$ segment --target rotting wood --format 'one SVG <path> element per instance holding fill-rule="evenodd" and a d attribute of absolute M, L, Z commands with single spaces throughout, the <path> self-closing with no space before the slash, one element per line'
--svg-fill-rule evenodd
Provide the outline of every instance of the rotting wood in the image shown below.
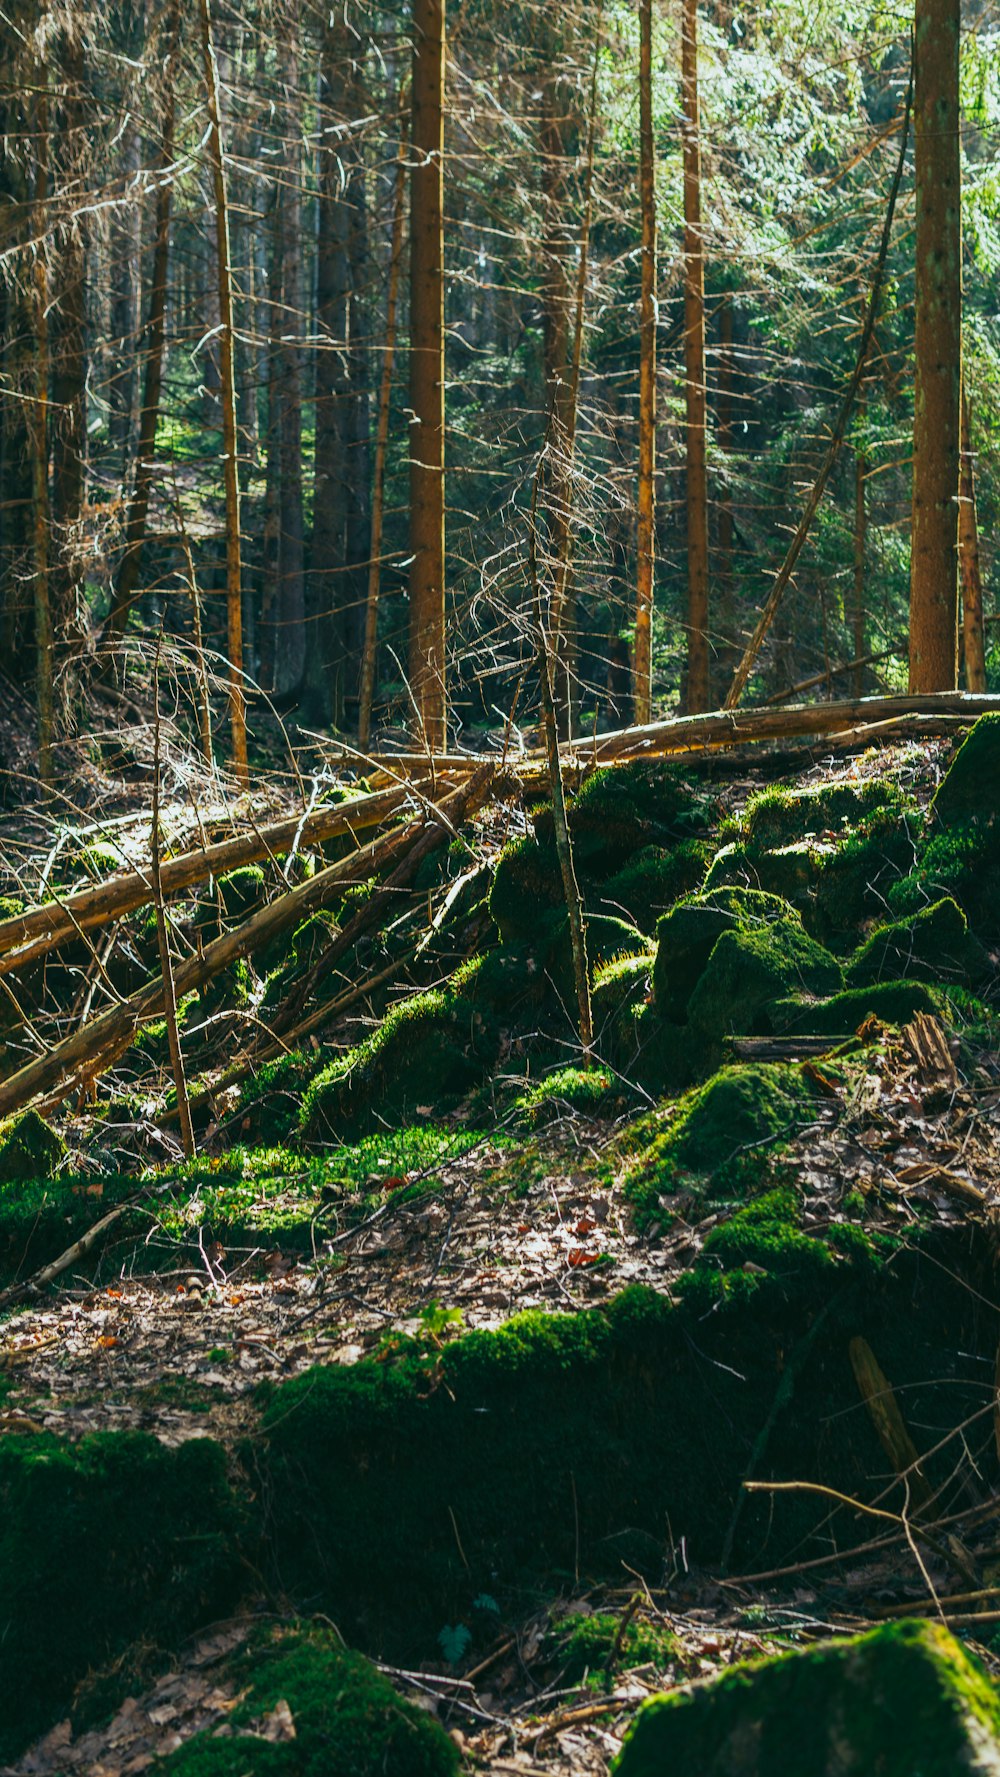
<path fill-rule="evenodd" d="M 175 969 L 175 987 L 178 998 L 206 984 L 232 962 L 274 939 L 326 904 L 329 898 L 367 879 L 376 871 L 387 866 L 399 850 L 413 839 L 415 823 L 381 836 L 275 900 L 233 930 L 220 936 Z M 121 1004 L 111 1008 L 0 1083 L 0 1118 L 70 1082 L 94 1078 L 131 1045 L 144 1021 L 161 1010 L 163 982 L 158 975 Z"/>
<path fill-rule="evenodd" d="M 178 999 L 192 990 L 201 988 L 237 959 L 267 945 L 341 893 L 392 866 L 397 857 L 423 835 L 425 822 L 422 816 L 381 836 L 284 894 L 175 968 L 175 989 Z M 159 975 L 121 1004 L 111 1008 L 0 1083 L 0 1118 L 83 1077 L 91 1080 L 131 1045 L 143 1021 L 160 1010 L 164 986 Z M 449 832 L 453 831 L 452 816 L 470 804 L 470 788 L 459 789 L 439 808 L 430 809 L 428 817 Z M 487 792 L 488 780 L 484 777 L 480 793 Z"/>
<path fill-rule="evenodd" d="M 346 802 L 322 806 L 304 815 L 293 816 L 246 833 L 242 833 L 161 862 L 162 891 L 165 897 L 236 868 L 361 832 L 383 824 L 417 799 L 429 804 L 429 784 L 403 784 Z M 38 905 L 0 922 L 0 977 L 38 958 L 60 944 L 152 902 L 153 888 L 148 870 L 136 870 L 93 885 L 68 896 Z"/>
<path fill-rule="evenodd" d="M 897 1476 L 907 1489 L 912 1512 L 926 1517 L 933 1509 L 933 1490 L 920 1465 L 920 1459 L 891 1386 L 881 1369 L 870 1346 L 862 1336 L 856 1336 L 849 1343 L 849 1356 L 856 1382 L 880 1443 Z"/>

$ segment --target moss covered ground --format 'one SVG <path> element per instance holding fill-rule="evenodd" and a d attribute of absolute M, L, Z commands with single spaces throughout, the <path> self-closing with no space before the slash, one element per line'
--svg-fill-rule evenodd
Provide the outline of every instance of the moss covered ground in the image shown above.
<path fill-rule="evenodd" d="M 219 1616 L 246 1611 L 253 1626 L 218 1669 L 218 1702 L 154 1755 L 163 1773 L 449 1773 L 519 1755 L 575 1770 L 559 1721 L 576 1707 L 606 1767 L 650 1683 L 672 1686 L 738 1654 L 755 1620 L 797 1645 L 807 1619 L 843 1627 L 910 1598 L 989 1596 L 995 1570 L 983 1508 L 997 1485 L 992 1389 L 996 1350 L 994 1245 L 986 1208 L 997 1172 L 994 821 L 967 789 L 995 741 L 990 726 L 970 738 L 932 800 L 906 752 L 806 782 L 753 782 L 719 796 L 717 778 L 651 763 L 591 774 L 570 805 L 587 920 L 595 1031 L 593 1066 L 579 1053 L 566 915 L 548 810 L 498 818 L 426 861 L 405 908 L 364 935 L 350 968 L 379 983 L 315 1038 L 282 1012 L 309 1013 L 335 922 L 369 905 L 370 885 L 181 1007 L 196 1099 L 197 1156 L 178 1157 L 162 1030 L 151 1026 L 98 1098 L 0 1124 L 0 1443 L 0 1759 L 17 1762 L 33 1738 L 65 1720 L 81 1744 L 186 1650 Z M 880 1698 L 917 1685 L 926 1754 L 961 1770 L 967 1739 L 994 1733 L 993 1682 L 927 1631 L 892 1627 L 861 1643 L 795 1653 L 648 1707 L 621 1757 L 625 1777 L 667 1766 L 776 1775 L 789 1749 L 792 1689 L 813 1722 L 865 1717 L 846 1746 L 859 1771 L 884 1766 Z M 946 1530 L 928 1527 L 916 1562 L 900 1519 L 908 1489 L 857 1379 L 859 1340 L 885 1377 Z M 274 890 L 272 866 L 239 873 L 184 903 L 186 932 L 228 929 Z M 287 1029 L 285 1048 L 225 1083 L 235 1033 Z M 103 1236 L 38 1291 L 30 1279 L 113 1210 Z M 814 1770 L 825 1777 L 836 1732 L 816 1729 Z M 135 957 L 152 956 L 150 931 L 128 924 Z"/>

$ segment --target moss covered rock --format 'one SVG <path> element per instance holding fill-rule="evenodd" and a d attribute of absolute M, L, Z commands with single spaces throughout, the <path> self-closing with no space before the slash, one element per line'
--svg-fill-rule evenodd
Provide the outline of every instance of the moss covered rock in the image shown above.
<path fill-rule="evenodd" d="M 690 839 L 670 848 L 654 845 L 645 847 L 604 883 L 601 893 L 601 906 L 606 911 L 623 912 L 645 932 L 654 932 L 658 918 L 681 896 L 697 890 L 702 884 L 712 851 L 704 840 Z"/>
<path fill-rule="evenodd" d="M 931 817 L 940 827 L 951 828 L 968 824 L 992 836 L 1000 834 L 1000 711 L 980 716 L 962 743 L 936 793 L 931 804 Z"/>
<path fill-rule="evenodd" d="M 398 1127 L 418 1115 L 450 1108 L 483 1079 L 495 1057 L 499 1038 L 497 1027 L 487 1008 L 477 1005 L 463 993 L 448 990 L 418 994 L 393 1009 L 368 1039 L 320 1071 L 304 1093 L 298 1129 L 306 1143 L 342 1142 L 387 1127 Z"/>
<path fill-rule="evenodd" d="M 766 789 L 748 799 L 741 823 L 743 837 L 749 845 L 761 849 L 770 849 L 824 834 L 843 836 L 869 819 L 877 811 L 902 809 L 906 800 L 897 786 L 882 778 L 855 782 L 844 781 L 793 788 L 781 786 Z"/>
<path fill-rule="evenodd" d="M 887 923 L 877 928 L 859 949 L 846 970 L 848 985 L 858 987 L 881 981 L 910 978 L 929 982 L 954 980 L 965 986 L 983 974 L 988 966 L 988 961 L 980 945 L 970 936 L 965 915 L 953 899 L 944 897 L 909 917 Z"/>
<path fill-rule="evenodd" d="M 884 1024 L 900 1026 L 910 1022 L 921 1013 L 939 1014 L 942 1008 L 941 999 L 930 987 L 917 981 L 887 981 L 864 987 L 848 989 L 825 1000 L 816 1000 L 798 996 L 776 1002 L 771 1009 L 771 1021 L 775 1032 L 782 1034 L 805 1033 L 819 1036 L 848 1037 L 856 1033 L 867 1018 L 874 1017 Z"/>
<path fill-rule="evenodd" d="M 7 1182 L 52 1178 L 66 1151 L 64 1142 L 36 1111 L 28 1109 L 0 1121 L 0 1186 Z"/>
<path fill-rule="evenodd" d="M 1000 1706 L 995 1688 L 942 1624 L 902 1621 L 857 1637 L 731 1668 L 720 1677 L 651 1700 L 639 1712 L 614 1767 L 615 1777 L 664 1777 L 664 1773 L 697 1772 L 699 1777 L 874 1777 L 958 1777 L 959 1772 L 982 1777 L 1000 1772 Z"/>
<path fill-rule="evenodd" d="M 771 1010 L 777 1000 L 799 990 L 818 995 L 831 995 L 843 986 L 843 973 L 832 955 L 806 934 L 797 915 L 789 914 L 772 922 L 745 926 L 721 934 L 687 1005 L 688 1024 L 705 1042 L 709 1054 L 718 1053 L 721 1039 L 730 1034 L 768 1034 L 773 1028 Z"/>
<path fill-rule="evenodd" d="M 90 1436 L 74 1446 L 50 1435 L 5 1437 L 0 1444 L 0 1759 L 12 1759 L 30 1739 L 65 1713 L 82 1678 L 118 1660 L 123 1668 L 107 1687 L 108 1702 L 132 1675 L 122 1658 L 134 1646 L 165 1650 L 234 1604 L 244 1574 L 235 1551 L 236 1515 L 221 1447 L 201 1438 L 170 1450 L 142 1433 L 119 1433 Z"/>
<path fill-rule="evenodd" d="M 250 1772 L 275 1777 L 453 1777 L 460 1763 L 454 1742 L 429 1714 L 404 1699 L 365 1657 L 344 1647 L 333 1631 L 319 1627 L 279 1633 L 229 1665 L 225 1678 L 238 1689 L 238 1705 L 228 1716 L 225 1738 L 203 1731 L 153 1768 L 165 1777 L 244 1777 Z M 271 1743 L 254 1730 L 282 1703 L 288 1707 L 294 1734 Z"/>
<path fill-rule="evenodd" d="M 717 940 L 727 932 L 764 929 L 794 914 L 788 904 L 776 896 L 736 887 L 723 887 L 684 898 L 657 923 L 657 951 L 653 974 L 654 999 L 659 1014 L 679 1023 L 686 1018 L 689 999 L 704 972 Z"/>

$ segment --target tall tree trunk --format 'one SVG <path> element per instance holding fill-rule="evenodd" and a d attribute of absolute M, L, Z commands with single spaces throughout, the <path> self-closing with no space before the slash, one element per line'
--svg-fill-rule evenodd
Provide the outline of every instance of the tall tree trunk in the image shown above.
<path fill-rule="evenodd" d="M 53 646 L 49 584 L 48 399 L 49 384 L 47 259 L 41 250 L 34 256 L 33 277 L 35 360 L 35 397 L 27 406 L 32 475 L 34 550 L 34 613 L 39 770 L 40 781 L 48 788 L 53 783 L 54 694 L 53 687 Z M 43 70 L 38 68 L 35 113 L 36 161 L 34 195 L 35 237 L 42 235 L 48 194 L 49 121 L 47 85 Z"/>
<path fill-rule="evenodd" d="M 915 31 L 916 276 L 915 295 L 915 373 L 909 689 L 913 692 L 949 690 L 957 684 L 958 541 L 958 494 L 960 465 L 961 322 L 961 155 L 959 125 L 960 0 L 916 0 Z"/>
<path fill-rule="evenodd" d="M 973 453 L 971 443 L 971 413 L 967 394 L 963 391 L 961 409 L 961 473 L 959 519 L 959 555 L 962 590 L 962 611 L 966 690 L 983 694 L 987 689 L 985 653 L 984 605 L 979 546 Z"/>
<path fill-rule="evenodd" d="M 106 628 L 106 641 L 111 646 L 122 637 L 138 584 L 154 471 L 156 433 L 159 416 L 165 342 L 173 181 L 171 170 L 174 152 L 175 95 L 180 17 L 180 0 L 173 0 L 168 22 L 163 105 L 162 144 L 158 162 L 153 259 L 146 330 L 144 376 L 135 483 L 125 528 L 125 548 L 118 570 L 111 609 Z"/>
<path fill-rule="evenodd" d="M 278 209 L 278 240 L 282 279 L 277 387 L 278 402 L 277 427 L 280 473 L 276 631 L 273 685 L 277 695 L 289 695 L 301 686 L 305 661 L 302 457 L 302 385 L 299 340 L 303 323 L 302 228 L 299 78 L 299 18 L 297 5 L 286 11 L 282 36 L 286 98 L 284 125 L 285 146 Z"/>
<path fill-rule="evenodd" d="M 856 697 L 863 695 L 865 650 L 867 510 L 866 498 L 867 460 L 863 447 L 860 443 L 854 449 L 855 510 L 853 546 L 853 648 L 855 664 L 853 678 L 853 690 Z M 863 384 L 858 394 L 858 418 L 863 427 L 868 407 Z"/>
<path fill-rule="evenodd" d="M 654 582 L 656 389 L 656 284 L 657 250 L 654 147 L 652 113 L 652 0 L 640 0 L 640 62 L 639 66 L 641 247 L 639 436 L 637 519 L 637 574 L 634 661 L 633 710 L 635 723 L 644 724 L 651 720 L 651 628 Z"/>
<path fill-rule="evenodd" d="M 220 318 L 220 356 L 224 470 L 228 649 L 230 672 L 229 700 L 232 756 L 235 773 L 243 783 L 249 779 L 243 679 L 241 536 L 235 379 L 233 305 L 226 173 L 223 150 L 218 67 L 213 39 L 210 0 L 199 0 L 203 59 L 209 121 L 208 151 L 212 170 L 216 232 L 217 283 Z"/>
<path fill-rule="evenodd" d="M 445 0 L 413 0 L 412 149 L 410 244 L 410 545 L 411 549 L 409 675 L 417 739 L 435 753 L 444 752 L 447 743 L 445 625 L 445 424 L 443 155 L 444 151 Z"/>
<path fill-rule="evenodd" d="M 79 640 L 82 624 L 78 602 L 83 570 L 80 530 L 86 493 L 87 459 L 86 397 L 86 270 L 83 222 L 71 218 L 54 268 L 50 334 L 52 378 L 51 435 L 52 467 L 51 519 L 57 550 L 56 564 L 50 563 L 50 596 L 55 648 L 60 652 Z M 82 38 L 75 28 L 63 36 L 60 60 L 61 97 L 56 120 L 60 151 L 59 182 L 70 210 L 82 189 L 84 53 Z"/>
<path fill-rule="evenodd" d="M 350 89 L 346 71 L 353 50 L 339 6 L 325 28 L 321 50 L 319 89 L 320 144 L 318 160 L 316 283 L 316 332 L 320 342 L 315 361 L 315 443 L 313 520 L 306 604 L 308 642 L 306 668 L 307 708 L 310 721 L 343 727 L 349 663 L 344 578 L 346 510 L 345 498 L 349 236 L 343 133 Z"/>
<path fill-rule="evenodd" d="M 406 144 L 405 111 L 401 108 L 401 131 L 395 181 L 383 357 L 380 383 L 372 492 L 367 601 L 359 702 L 358 745 L 365 751 L 369 747 L 377 658 L 377 639 L 381 557 L 383 530 L 385 469 L 387 454 L 399 280 L 403 241 Z"/>
<path fill-rule="evenodd" d="M 719 592 L 723 677 L 725 681 L 732 672 L 737 654 L 733 583 L 734 511 L 728 469 L 722 468 L 723 480 L 719 495 L 717 529 L 717 580 Z M 718 444 L 721 457 L 727 458 L 731 455 L 733 444 L 733 303 L 729 292 L 723 295 L 719 315 L 718 426 Z"/>
<path fill-rule="evenodd" d="M 684 199 L 684 260 L 687 556 L 688 570 L 686 711 L 697 714 L 710 706 L 708 627 L 708 505 L 707 488 L 704 251 L 702 229 L 697 0 L 683 0 L 682 29 L 683 191 Z"/>
<path fill-rule="evenodd" d="M 364 631 L 364 611 L 370 543 L 371 509 L 371 451 L 368 336 L 369 244 L 367 181 L 363 136 L 354 134 L 347 186 L 349 218 L 348 245 L 349 269 L 348 332 L 348 397 L 346 436 L 345 633 L 347 658 L 346 713 L 348 724 L 357 720 Z M 367 110 L 363 59 L 356 53 L 353 63 L 352 113 L 355 118 L 363 117 Z"/>

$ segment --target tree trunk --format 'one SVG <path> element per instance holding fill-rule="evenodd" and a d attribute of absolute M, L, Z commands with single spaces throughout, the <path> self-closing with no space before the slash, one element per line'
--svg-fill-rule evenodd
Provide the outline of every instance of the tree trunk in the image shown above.
<path fill-rule="evenodd" d="M 854 453 L 855 508 L 853 548 L 853 627 L 855 664 L 853 682 L 854 696 L 861 697 L 864 688 L 865 620 L 866 611 L 865 580 L 867 529 L 866 486 L 867 462 L 864 450 L 859 443 Z M 858 397 L 858 418 L 863 426 L 867 409 L 863 384 Z"/>
<path fill-rule="evenodd" d="M 697 0 L 683 0 L 682 37 L 683 178 L 684 200 L 684 294 L 688 598 L 687 621 L 687 663 L 685 707 L 692 714 L 710 707 L 708 627 L 708 523 L 706 417 L 704 257 L 701 211 L 701 153 L 697 57 L 698 53 Z"/>
<path fill-rule="evenodd" d="M 445 0 L 414 0 L 413 21 L 411 222 L 410 227 L 410 548 L 411 552 L 409 674 L 416 737 L 434 753 L 446 750 L 445 561 L 445 421 L 443 157 L 444 150 Z"/>
<path fill-rule="evenodd" d="M 406 147 L 405 114 L 401 110 L 401 132 L 394 191 L 392 228 L 386 309 L 385 338 L 379 396 L 373 479 L 367 600 L 359 702 L 358 745 L 364 752 L 369 746 L 377 660 L 377 635 L 384 506 L 385 463 L 387 453 L 399 279 L 403 240 Z"/>
<path fill-rule="evenodd" d="M 971 413 L 967 394 L 963 391 L 961 411 L 961 475 L 959 517 L 959 557 L 961 574 L 963 631 L 966 689 L 974 694 L 987 691 L 985 652 L 984 605 L 980 558 L 973 455 L 971 444 Z"/>
<path fill-rule="evenodd" d="M 51 519 L 57 552 L 55 564 L 50 563 L 50 597 L 55 650 L 61 651 L 81 634 L 78 598 L 83 575 L 80 529 L 86 490 L 87 456 L 86 401 L 86 277 L 83 223 L 71 220 L 55 264 L 54 289 L 50 290 L 50 345 L 52 376 L 51 435 L 52 467 Z M 80 183 L 80 159 L 82 154 L 84 63 L 82 37 L 74 31 L 63 38 L 59 66 L 63 91 L 57 114 L 57 139 L 61 149 L 59 173 L 60 186 L 70 202 Z"/>
<path fill-rule="evenodd" d="M 723 682 L 730 676 L 738 656 L 733 591 L 734 512 L 728 469 L 723 468 L 718 507 L 717 540 L 717 580 L 719 592 Z M 729 292 L 723 295 L 719 315 L 718 422 L 718 444 L 721 457 L 729 458 L 733 446 L 733 378 L 734 364 L 733 341 L 733 302 Z"/>
<path fill-rule="evenodd" d="M 915 692 L 951 689 L 957 684 L 958 541 L 958 495 L 960 467 L 961 302 L 961 155 L 959 125 L 960 0 L 916 0 L 915 34 L 916 273 L 915 296 L 915 367 L 912 544 L 910 599 L 910 690 Z"/>
<path fill-rule="evenodd" d="M 233 307 L 226 173 L 223 154 L 218 69 L 212 32 L 210 0 L 199 0 L 203 59 L 209 118 L 208 148 L 213 180 L 216 230 L 217 281 L 220 317 L 220 353 L 225 501 L 227 613 L 230 690 L 229 696 L 232 758 L 236 775 L 243 783 L 249 780 L 243 675 L 242 618 L 242 577 L 235 378 Z"/>
<path fill-rule="evenodd" d="M 32 466 L 34 550 L 34 616 L 38 721 L 39 778 L 47 789 L 53 782 L 52 752 L 54 729 L 53 648 L 49 584 L 48 400 L 49 376 L 47 268 L 43 251 L 33 258 L 35 363 L 34 399 L 27 404 L 29 442 Z M 38 93 L 35 106 L 36 162 L 34 196 L 35 236 L 42 236 L 48 192 L 49 119 L 47 87 L 43 70 L 37 69 Z"/>
<path fill-rule="evenodd" d="M 342 10 L 337 8 L 323 33 L 319 82 L 319 113 L 322 131 L 318 160 L 318 192 L 316 270 L 316 331 L 319 343 L 315 363 L 315 442 L 313 522 L 306 604 L 308 645 L 306 667 L 307 711 L 310 721 L 343 727 L 348 674 L 347 631 L 343 569 L 345 560 L 346 394 L 345 356 L 347 347 L 349 270 L 348 265 L 349 220 L 347 211 L 343 132 L 350 87 L 346 71 L 352 52 Z"/>
<path fill-rule="evenodd" d="M 302 176 L 299 105 L 299 21 L 297 5 L 286 14 L 281 40 L 284 46 L 284 84 L 288 98 L 284 123 L 285 144 L 278 209 L 278 238 L 282 283 L 277 370 L 278 413 L 271 433 L 277 432 L 280 470 L 276 622 L 273 683 L 275 693 L 282 697 L 299 690 L 305 665 L 302 454 L 302 385 L 299 340 L 303 324 L 304 302 L 301 249 L 302 237 Z"/>
<path fill-rule="evenodd" d="M 169 18 L 164 86 L 162 138 L 156 195 L 154 248 L 145 345 L 144 384 L 140 417 L 135 486 L 126 521 L 125 548 L 119 568 L 106 631 L 106 641 L 113 645 L 123 634 L 138 583 L 153 480 L 156 434 L 159 416 L 165 343 L 173 179 L 170 173 L 174 156 L 175 92 L 180 21 L 180 0 L 174 0 Z"/>
<path fill-rule="evenodd" d="M 656 280 L 657 254 L 654 147 L 652 113 L 652 0 L 640 0 L 640 61 L 639 68 L 641 249 L 639 429 L 637 521 L 637 569 L 633 701 L 634 721 L 646 724 L 651 718 L 651 627 L 654 581 L 655 518 L 656 350 Z"/>

